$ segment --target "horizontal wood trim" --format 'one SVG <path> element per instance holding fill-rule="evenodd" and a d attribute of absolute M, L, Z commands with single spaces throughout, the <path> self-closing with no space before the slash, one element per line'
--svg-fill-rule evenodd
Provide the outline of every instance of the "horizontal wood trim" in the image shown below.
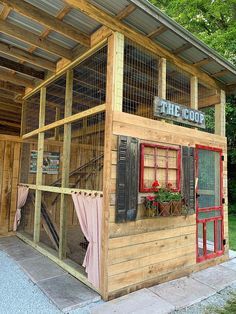
<path fill-rule="evenodd" d="M 123 237 L 113 238 L 109 240 L 109 249 L 111 250 L 115 249 L 134 245 L 139 244 L 166 239 L 175 237 L 176 236 L 188 234 L 195 232 L 196 223 L 191 222 L 193 223 L 193 224 L 188 225 L 171 229 L 168 228 L 156 231 L 143 233 L 141 234 L 125 236 Z M 175 216 L 171 218 L 175 219 Z"/>
<path fill-rule="evenodd" d="M 92 190 L 81 189 L 73 188 L 74 189 L 68 188 L 57 187 L 51 186 L 37 185 L 20 183 L 18 184 L 21 185 L 29 187 L 29 189 L 38 190 L 48 192 L 57 193 L 66 194 L 70 195 L 76 192 L 77 193 L 82 193 L 93 194 L 97 194 L 99 195 L 103 193 L 102 191 Z"/>
<path fill-rule="evenodd" d="M 169 249 L 171 250 L 166 249 L 166 251 L 159 253 L 158 251 L 155 255 L 155 251 L 150 255 L 139 258 L 126 261 L 120 263 L 114 264 L 108 266 L 108 276 L 111 276 L 124 273 L 124 272 L 128 272 L 133 270 L 145 267 L 151 264 L 162 263 L 160 262 L 164 263 L 169 260 L 180 257 L 180 259 L 183 255 L 192 254 L 194 257 L 196 253 L 195 247 L 192 242 L 190 245 L 186 246 L 180 247 L 179 246 L 177 250 Z"/>
<path fill-rule="evenodd" d="M 166 251 L 174 250 L 174 251 L 181 247 L 192 245 L 195 249 L 196 231 L 195 227 L 192 227 L 191 233 L 181 235 L 164 239 L 161 239 L 156 241 L 152 241 L 145 243 L 137 244 L 111 250 L 109 250 L 108 255 L 108 264 L 111 265 L 141 258 L 141 257 L 154 255 L 159 253 L 160 255 Z"/>
<path fill-rule="evenodd" d="M 109 293 L 125 287 L 132 285 L 134 285 L 153 278 L 157 278 L 165 274 L 176 271 L 176 270 L 191 266 L 196 264 L 196 259 L 195 254 L 190 253 L 177 258 L 173 258 L 167 261 L 149 265 L 142 268 L 137 269 L 127 272 L 108 277 L 108 285 Z"/>
<path fill-rule="evenodd" d="M 169 143 L 174 143 L 177 145 L 185 145 L 194 146 L 198 143 L 205 144 L 211 144 L 211 146 L 221 147 L 226 149 L 227 145 L 227 142 L 225 137 L 218 135 L 204 132 L 197 130 L 170 124 L 163 121 L 158 121 L 122 112 L 113 112 L 113 134 L 118 135 L 122 135 L 133 136 L 138 138 L 142 140 L 155 141 L 158 139 L 166 144 Z"/>
<path fill-rule="evenodd" d="M 25 139 L 29 138 L 38 134 L 52 129 L 63 125 L 66 124 L 74 122 L 78 120 L 92 115 L 100 112 L 105 111 L 107 105 L 103 104 L 90 109 L 84 111 L 65 118 L 57 121 L 48 125 L 44 126 L 33 131 L 22 136 L 23 139 Z"/>

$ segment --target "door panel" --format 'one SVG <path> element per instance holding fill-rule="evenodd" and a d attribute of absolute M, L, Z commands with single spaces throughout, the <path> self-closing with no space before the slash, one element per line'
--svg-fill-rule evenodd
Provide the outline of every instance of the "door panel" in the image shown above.
<path fill-rule="evenodd" d="M 196 159 L 197 189 L 196 215 L 197 223 L 197 261 L 200 262 L 223 254 L 223 217 L 222 194 L 222 151 L 217 149 L 201 146 L 197 146 L 196 155 Z"/>

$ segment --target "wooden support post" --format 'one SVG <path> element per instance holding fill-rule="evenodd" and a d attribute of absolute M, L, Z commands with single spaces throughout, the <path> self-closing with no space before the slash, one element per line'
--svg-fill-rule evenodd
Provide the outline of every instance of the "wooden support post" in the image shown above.
<path fill-rule="evenodd" d="M 163 99 L 166 99 L 166 59 L 164 58 L 160 58 L 159 63 L 159 70 L 158 87 L 158 96 Z"/>
<path fill-rule="evenodd" d="M 192 109 L 198 110 L 198 78 L 196 76 L 192 76 L 191 78 L 190 85 L 190 91 L 191 89 L 190 93 L 191 97 L 190 106 Z"/>
<path fill-rule="evenodd" d="M 40 229 L 41 211 L 41 207 L 42 191 L 36 189 L 35 196 L 35 205 L 34 226 L 34 243 L 38 243 L 40 239 Z M 36 184 L 36 188 L 37 188 L 38 185 L 42 185 L 42 167 L 43 163 L 44 143 L 44 133 L 39 133 L 38 136 L 38 140 L 37 161 L 37 165 Z M 46 95 L 46 89 L 47 88 L 43 87 L 40 92 L 40 104 L 39 123 L 39 127 L 43 127 L 45 123 L 45 117 Z"/>
<path fill-rule="evenodd" d="M 122 111 L 123 97 L 123 80 L 124 58 L 124 35 L 116 32 L 109 38 L 110 44 L 109 49 L 110 58 L 108 55 L 108 61 L 109 65 L 108 68 L 107 81 L 108 85 L 110 85 L 108 80 L 112 80 L 113 84 L 107 95 L 108 101 L 112 103 L 112 111 Z"/>
<path fill-rule="evenodd" d="M 101 255 L 100 266 L 101 264 L 100 275 L 101 280 L 100 285 L 100 292 L 104 299 L 108 299 L 108 252 L 109 232 L 109 214 L 110 204 L 111 182 L 112 151 L 112 143 L 113 111 L 122 111 L 123 93 L 123 67 L 121 63 L 122 56 L 124 49 L 124 36 L 116 32 L 108 38 L 108 49 L 107 72 L 106 104 L 105 134 L 104 155 L 103 182 L 103 205 L 102 228 Z M 119 67 L 117 63 L 120 63 Z"/>
<path fill-rule="evenodd" d="M 166 77 L 167 79 L 166 72 L 166 59 L 164 58 L 160 58 L 159 61 L 158 82 L 158 96 L 163 99 L 166 99 Z M 165 119 L 161 119 L 162 122 L 166 122 Z M 174 123 L 170 121 L 169 121 L 168 122 L 172 124 Z"/>
<path fill-rule="evenodd" d="M 62 179 L 61 186 L 62 188 L 69 187 L 69 182 L 70 162 L 71 140 L 71 123 L 69 123 L 64 125 L 64 130 L 63 153 Z M 63 259 L 66 257 L 67 239 L 67 212 L 66 199 L 66 195 L 62 193 L 61 195 L 60 216 L 60 224 L 59 247 L 59 259 Z M 73 70 L 68 70 L 66 77 L 66 83 L 65 106 L 65 118 L 71 116 L 72 112 L 73 96 Z"/>
<path fill-rule="evenodd" d="M 22 136 L 25 132 L 25 122 L 24 124 L 25 120 L 24 122 L 25 113 L 26 101 L 24 101 L 22 102 L 21 115 L 21 123 L 20 136 Z"/>
<path fill-rule="evenodd" d="M 224 90 L 221 90 L 220 95 L 221 103 L 215 105 L 215 134 L 219 135 L 224 136 L 226 135 L 225 128 L 225 122 L 226 124 L 225 117 L 225 109 L 226 99 L 226 95 Z"/>

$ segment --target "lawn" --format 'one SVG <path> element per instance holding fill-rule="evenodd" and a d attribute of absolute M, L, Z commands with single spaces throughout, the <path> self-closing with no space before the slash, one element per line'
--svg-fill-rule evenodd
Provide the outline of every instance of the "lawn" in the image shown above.
<path fill-rule="evenodd" d="M 235 250 L 236 252 L 236 215 L 229 215 L 229 246 L 231 250 Z"/>

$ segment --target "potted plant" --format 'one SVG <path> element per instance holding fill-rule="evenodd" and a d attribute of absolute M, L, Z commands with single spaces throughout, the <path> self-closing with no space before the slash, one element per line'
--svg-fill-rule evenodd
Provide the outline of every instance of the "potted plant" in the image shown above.
<path fill-rule="evenodd" d="M 157 180 L 153 182 L 151 190 L 151 192 L 152 190 L 154 195 L 148 195 L 145 199 L 145 205 L 147 212 L 147 216 L 152 217 L 159 215 L 158 214 L 162 216 L 170 216 L 171 214 L 175 216 L 181 214 L 182 210 L 182 197 L 180 193 L 173 190 L 172 185 L 173 184 L 169 183 L 168 182 L 167 187 L 159 187 L 160 185 L 158 181 Z"/>

